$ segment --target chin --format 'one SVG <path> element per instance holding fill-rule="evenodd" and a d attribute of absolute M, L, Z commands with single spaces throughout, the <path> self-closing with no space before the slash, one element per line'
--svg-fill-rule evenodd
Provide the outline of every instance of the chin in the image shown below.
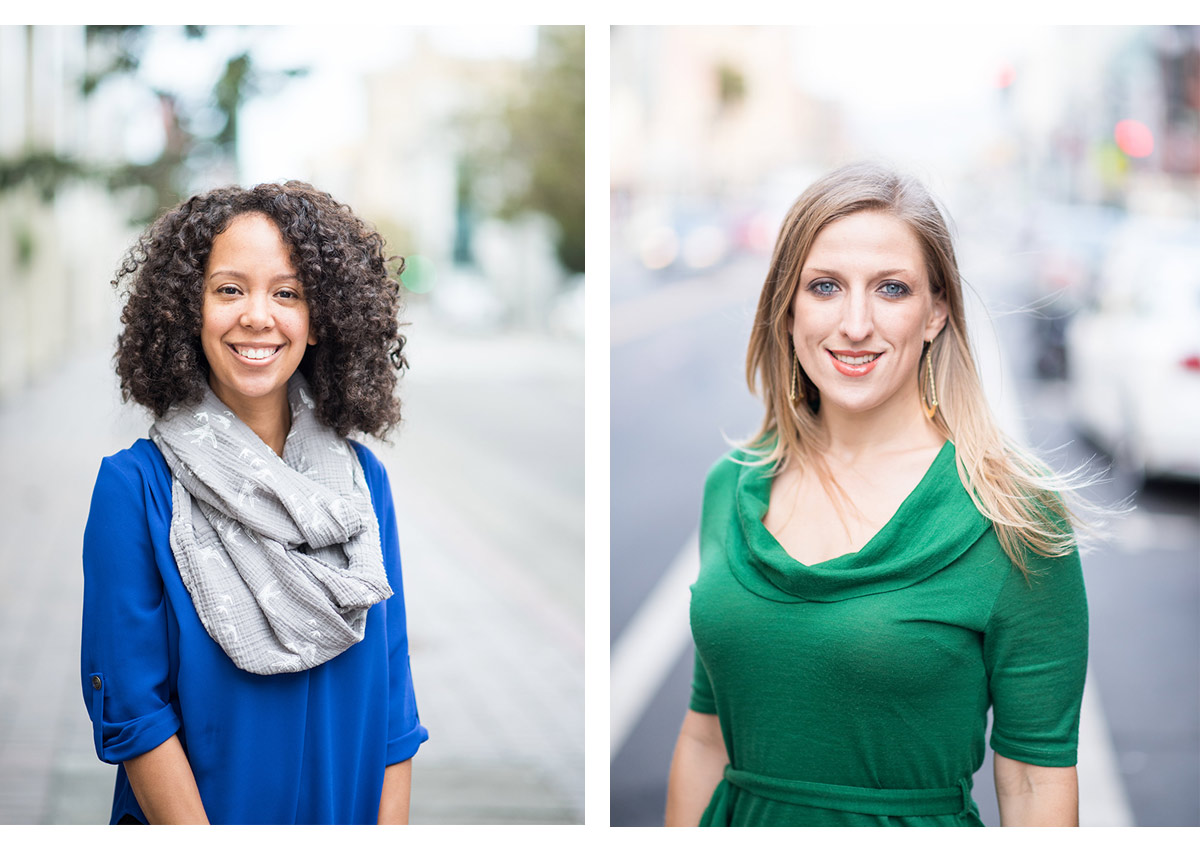
<path fill-rule="evenodd" d="M 865 394 L 829 393 L 822 392 L 820 396 L 822 407 L 829 406 L 851 414 L 865 414 L 885 406 L 892 397 L 871 393 Z"/>

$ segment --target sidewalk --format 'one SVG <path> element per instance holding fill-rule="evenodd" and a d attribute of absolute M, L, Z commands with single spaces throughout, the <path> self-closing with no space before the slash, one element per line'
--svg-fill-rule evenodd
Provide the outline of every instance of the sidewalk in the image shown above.
<path fill-rule="evenodd" d="M 431 735 L 414 761 L 412 822 L 429 824 L 583 823 L 583 363 L 581 343 L 533 338 L 455 338 L 409 316 L 409 372 L 400 385 L 406 420 L 389 446 L 368 440 L 390 472 L 400 530 L 413 673 L 421 716 Z M 115 769 L 98 761 L 78 683 L 82 533 L 99 460 L 145 435 L 149 420 L 136 408 L 121 405 L 107 349 L 74 352 L 60 371 L 0 406 L 0 824 L 106 823 Z"/>

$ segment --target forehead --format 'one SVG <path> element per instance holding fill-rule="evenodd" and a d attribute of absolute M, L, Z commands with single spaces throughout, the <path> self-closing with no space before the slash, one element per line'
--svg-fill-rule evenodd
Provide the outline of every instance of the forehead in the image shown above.
<path fill-rule="evenodd" d="M 890 213 L 872 210 L 858 212 L 830 223 L 819 231 L 804 262 L 804 270 L 816 268 L 866 274 L 883 270 L 903 269 L 924 277 L 926 269 L 921 243 L 912 228 L 902 220 Z"/>
<path fill-rule="evenodd" d="M 278 226 L 267 215 L 260 213 L 243 213 L 230 220 L 224 229 L 213 238 L 208 261 L 209 271 L 231 264 L 236 266 L 251 265 L 262 265 L 292 267 L 289 249 Z"/>

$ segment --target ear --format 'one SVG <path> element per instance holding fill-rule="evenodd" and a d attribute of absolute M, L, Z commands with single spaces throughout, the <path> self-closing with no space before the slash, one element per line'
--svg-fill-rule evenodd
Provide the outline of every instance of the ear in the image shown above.
<path fill-rule="evenodd" d="M 932 341 L 944 327 L 946 323 L 948 315 L 948 306 L 944 297 L 938 297 L 933 303 L 931 313 L 925 327 L 924 339 Z"/>
<path fill-rule="evenodd" d="M 311 346 L 316 345 L 318 341 L 315 330 L 310 324 L 310 332 L 307 341 L 307 345 Z"/>

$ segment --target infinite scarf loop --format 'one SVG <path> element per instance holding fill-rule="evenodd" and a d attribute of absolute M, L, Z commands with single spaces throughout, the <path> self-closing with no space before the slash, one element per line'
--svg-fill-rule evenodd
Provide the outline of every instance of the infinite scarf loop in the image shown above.
<path fill-rule="evenodd" d="M 204 627 L 239 669 L 262 675 L 311 669 L 363 639 L 367 609 L 392 595 L 383 564 L 378 526 L 362 468 L 351 445 L 317 420 L 306 380 L 297 371 L 287 385 L 292 422 L 281 459 L 207 388 L 199 405 L 174 408 L 152 426 L 149 434 L 164 456 L 173 476 L 170 542 L 182 578 Z"/>

